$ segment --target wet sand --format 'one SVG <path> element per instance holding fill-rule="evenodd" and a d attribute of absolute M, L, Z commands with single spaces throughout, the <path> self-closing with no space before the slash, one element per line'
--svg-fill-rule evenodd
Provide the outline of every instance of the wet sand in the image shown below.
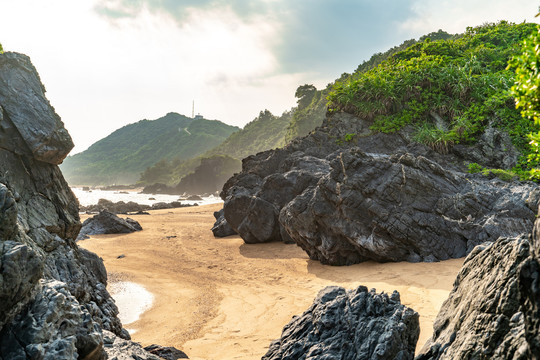
<path fill-rule="evenodd" d="M 325 266 L 308 258 L 304 251 L 295 245 L 276 243 L 247 245 L 237 236 L 214 238 L 210 229 L 214 221 L 213 212 L 221 208 L 221 203 L 197 207 L 152 211 L 150 215 L 129 216 L 140 222 L 144 230 L 136 233 L 119 235 L 100 235 L 78 242 L 80 246 L 95 252 L 104 259 L 110 281 L 131 281 L 143 286 L 155 296 L 152 307 L 141 315 L 139 319 L 127 327 L 134 330 L 133 339 L 145 345 L 154 343 L 166 346 L 174 346 L 186 352 L 191 359 L 217 360 L 222 359 L 256 359 L 264 355 L 271 341 L 279 337 L 284 326 L 295 314 L 300 314 L 309 307 L 319 290 L 331 284 L 351 288 L 361 285 L 390 293 L 394 290 L 400 291 L 402 303 L 420 312 L 421 333 L 417 348 L 420 349 L 432 333 L 432 323 L 442 303 L 446 299 L 463 261 L 459 259 L 435 263 L 390 263 L 382 264 L 371 262 L 345 267 Z"/>

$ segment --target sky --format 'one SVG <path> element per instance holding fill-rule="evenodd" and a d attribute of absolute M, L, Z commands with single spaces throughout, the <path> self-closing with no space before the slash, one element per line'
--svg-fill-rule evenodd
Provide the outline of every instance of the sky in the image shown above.
<path fill-rule="evenodd" d="M 253 119 L 265 108 L 278 115 L 296 105 L 294 94 L 297 87 L 304 84 L 312 84 L 321 89 L 344 73 L 349 73 L 376 52 L 382 52 L 409 39 L 442 29 L 450 33 L 461 33 L 468 27 L 501 20 L 539 22 L 534 16 L 538 12 L 539 0 L 227 0 L 0 0 L 0 42 L 6 50 L 29 55 L 47 90 L 46 95 L 61 117 L 76 144 L 72 154 L 82 151 L 120 127 L 144 119 L 156 119 L 172 111 L 191 117 L 194 101 L 196 114 L 241 127 Z"/>

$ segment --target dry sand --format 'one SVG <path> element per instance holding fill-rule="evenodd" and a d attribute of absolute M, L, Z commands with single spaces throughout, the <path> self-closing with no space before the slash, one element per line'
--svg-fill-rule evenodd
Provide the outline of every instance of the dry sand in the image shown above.
<path fill-rule="evenodd" d="M 421 335 L 418 344 L 418 350 L 432 334 L 432 323 L 442 303 L 446 299 L 463 261 L 459 259 L 435 263 L 380 263 L 369 262 L 346 267 L 325 266 L 308 258 L 304 251 L 295 245 L 277 243 L 246 245 L 238 236 L 214 238 L 210 229 L 214 221 L 213 212 L 221 208 L 221 204 L 155 211 L 148 215 L 129 216 L 140 222 L 144 230 L 136 233 L 120 235 L 101 235 L 79 242 L 80 246 L 95 252 L 103 258 L 111 281 L 123 280 L 137 282 L 154 294 L 154 305 L 128 328 L 137 330 L 132 339 L 146 345 L 153 343 L 176 347 L 186 352 L 191 359 L 217 360 L 222 359 L 256 359 L 264 355 L 271 341 L 279 337 L 283 328 L 295 314 L 300 314 L 309 307 L 319 290 L 328 285 L 336 285 L 351 288 L 361 285 L 391 293 L 394 289 L 400 291 L 402 303 L 420 312 Z"/>

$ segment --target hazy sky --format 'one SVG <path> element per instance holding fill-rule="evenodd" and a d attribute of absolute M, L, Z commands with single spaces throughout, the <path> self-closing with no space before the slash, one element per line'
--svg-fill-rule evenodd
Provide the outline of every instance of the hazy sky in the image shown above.
<path fill-rule="evenodd" d="M 440 29 L 453 33 L 463 32 L 466 27 L 503 19 L 515 22 L 534 21 L 540 1 L 527 0 L 203 0 L 0 0 L 0 40 L 5 50 L 24 53 L 30 56 L 47 89 L 47 95 L 77 144 L 72 154 L 81 151 L 118 128 L 145 118 L 154 119 L 173 111 L 190 116 L 194 99 L 196 113 L 234 125 L 242 126 L 256 117 L 260 110 L 267 109 L 278 115 L 295 105 L 294 92 L 299 85 L 310 83 L 321 89 L 345 72 L 350 72 L 375 52 L 383 51 L 404 41 Z"/>

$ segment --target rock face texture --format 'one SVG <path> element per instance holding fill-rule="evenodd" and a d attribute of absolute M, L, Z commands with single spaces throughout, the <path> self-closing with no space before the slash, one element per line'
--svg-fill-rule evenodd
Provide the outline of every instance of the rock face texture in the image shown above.
<path fill-rule="evenodd" d="M 112 213 L 104 210 L 92 217 L 87 219 L 83 222 L 82 227 L 76 240 L 86 239 L 89 235 L 104 234 L 118 234 L 129 233 L 142 230 L 141 226 L 137 221 L 130 218 L 123 219 Z"/>
<path fill-rule="evenodd" d="M 530 255 L 530 245 L 526 236 L 514 238 L 502 238 L 495 242 L 485 246 L 478 246 L 469 255 L 455 281 L 454 288 L 443 305 L 434 323 L 434 333 L 432 338 L 424 347 L 416 360 L 435 359 L 462 359 L 466 358 L 483 359 L 531 359 L 532 353 L 526 338 L 525 327 L 525 318 L 520 297 L 520 282 L 519 277 L 520 269 Z"/>
<path fill-rule="evenodd" d="M 536 214 L 536 203 L 540 194 L 539 188 L 536 184 L 510 183 L 465 173 L 467 161 L 476 161 L 493 166 L 506 167 L 515 161 L 516 154 L 505 134 L 496 129 L 489 128 L 475 147 L 457 147 L 452 154 L 442 155 L 412 141 L 410 128 L 393 134 L 371 133 L 368 123 L 344 112 L 328 116 L 322 126 L 304 138 L 295 140 L 284 148 L 265 152 L 244 159 L 242 172 L 232 177 L 224 186 L 221 196 L 224 200 L 224 216 L 228 224 L 248 243 L 275 241 L 295 242 L 305 250 L 311 258 L 331 265 L 346 265 L 371 259 L 378 261 L 434 261 L 464 256 L 480 243 L 495 240 L 500 236 L 516 236 L 530 231 Z M 353 141 L 346 134 L 355 134 Z"/>
<path fill-rule="evenodd" d="M 14 53 L 0 54 L 0 359 L 106 359 L 102 332 L 107 330 L 127 339 L 129 335 L 122 327 L 117 315 L 118 309 L 106 289 L 107 275 L 101 259 L 93 253 L 78 248 L 75 239 L 81 227 L 78 212 L 78 202 L 65 181 L 57 165 L 74 146 L 59 118 L 44 96 L 44 89 L 34 68 L 26 56 Z"/>
<path fill-rule="evenodd" d="M 368 291 L 366 287 L 361 286 L 355 290 L 348 291 L 339 287 L 327 287 L 320 292 L 312 305 L 304 314 L 294 317 L 289 324 L 285 326 L 280 339 L 273 342 L 263 360 L 300 359 L 312 360 L 319 359 L 397 359 L 401 360 L 413 359 L 416 344 L 419 334 L 419 314 L 400 303 L 399 293 L 395 292 L 390 296 L 386 294 L 377 294 L 374 290 Z"/>
<path fill-rule="evenodd" d="M 2 141 L 2 146 L 18 154 L 32 155 L 35 160 L 53 164 L 60 164 L 74 146 L 70 137 L 59 117 L 49 103 L 45 96 L 45 89 L 41 82 L 38 74 L 27 56 L 14 53 L 4 53 L 0 60 L 0 103 L 2 107 L 0 114 L 0 123 L 2 123 L 2 129 L 5 134 L 17 132 L 21 135 L 11 140 L 6 135 L 6 141 Z M 3 117 L 7 118 L 4 123 Z"/>
<path fill-rule="evenodd" d="M 279 221 L 291 238 L 309 254 L 310 258 L 332 265 L 346 265 L 371 259 L 382 262 L 389 261 L 435 261 L 463 257 L 477 245 L 487 241 L 494 241 L 501 236 L 513 236 L 524 233 L 531 229 L 535 219 L 534 206 L 538 199 L 537 185 L 528 184 L 510 184 L 495 180 L 487 181 L 467 176 L 457 171 L 445 170 L 436 163 L 423 157 L 409 154 L 386 156 L 369 155 L 354 148 L 343 152 L 330 162 L 331 171 L 320 179 L 316 186 L 308 189 L 284 206 L 280 213 Z"/>
<path fill-rule="evenodd" d="M 233 235 L 236 235 L 236 233 L 230 226 L 227 222 L 224 217 L 224 212 L 222 208 L 220 211 L 218 211 L 214 212 L 214 216 L 216 220 L 215 224 L 214 225 L 211 229 L 215 237 L 225 237 Z"/>

